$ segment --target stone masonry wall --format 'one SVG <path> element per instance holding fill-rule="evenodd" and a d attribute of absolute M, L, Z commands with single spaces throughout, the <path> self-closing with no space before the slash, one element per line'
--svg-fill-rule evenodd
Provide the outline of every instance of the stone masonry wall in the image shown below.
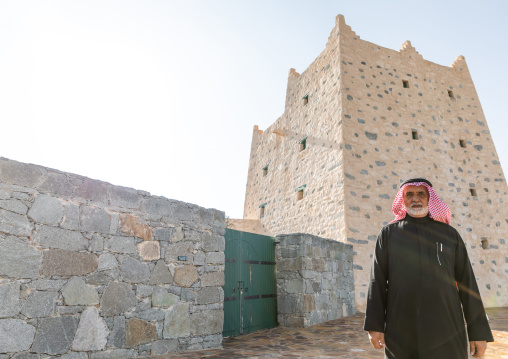
<path fill-rule="evenodd" d="M 298 232 L 307 233 L 353 244 L 356 306 L 359 311 L 365 309 L 369 277 L 375 242 L 380 229 L 394 218 L 391 209 L 400 181 L 413 177 L 426 177 L 433 183 L 437 193 L 451 208 L 452 222 L 465 241 L 485 306 L 508 306 L 508 188 L 483 111 L 464 57 L 460 56 L 448 67 L 424 60 L 408 40 L 398 52 L 363 40 L 346 24 L 343 16 L 339 15 L 324 50 L 302 74 L 290 69 L 284 114 L 264 131 L 254 128 L 243 219 L 259 220 L 259 228 L 272 235 Z M 297 197 L 295 190 L 303 187 L 303 197 Z M 306 138 L 305 150 L 299 143 Z"/>
<path fill-rule="evenodd" d="M 277 260 L 277 293 L 278 319 L 279 325 L 286 327 L 305 327 L 354 314 L 356 310 L 353 271 L 353 245 L 305 234 L 289 234 L 277 236 L 276 256 Z"/>
<path fill-rule="evenodd" d="M 54 356 L 70 359 L 125 358 L 196 349 L 221 347 L 223 320 L 224 249 L 225 218 L 223 212 L 150 195 L 146 192 L 117 186 L 80 176 L 0 158 L 0 358 L 34 358 Z"/>
<path fill-rule="evenodd" d="M 340 124 L 342 100 L 339 95 L 340 65 L 339 57 L 340 53 L 339 39 L 335 30 L 330 35 L 326 49 L 301 75 L 293 69 L 289 71 L 285 110 L 284 114 L 263 132 L 255 125 L 253 133 L 243 218 L 260 221 L 259 227 L 272 235 L 284 233 L 308 233 L 338 240 L 345 235 L 344 209 L 342 128 Z M 303 190 L 302 199 L 298 197 L 297 189 Z M 260 206 L 264 206 L 262 215 Z"/>
<path fill-rule="evenodd" d="M 508 247 L 506 243 L 508 235 L 508 188 L 483 111 L 464 57 L 459 55 L 449 67 L 426 61 L 407 40 L 399 51 L 387 49 L 362 39 L 339 17 L 341 59 L 341 89 L 346 178 L 344 185 L 345 193 L 346 240 L 355 245 L 355 278 L 357 298 L 362 309 L 367 296 L 371 263 L 375 240 L 380 229 L 394 218 L 390 210 L 401 180 L 423 176 L 431 181 L 438 195 L 451 209 L 453 226 L 458 230 L 466 244 L 485 306 L 508 306 Z M 487 240 L 486 248 L 481 247 L 483 239 Z"/>

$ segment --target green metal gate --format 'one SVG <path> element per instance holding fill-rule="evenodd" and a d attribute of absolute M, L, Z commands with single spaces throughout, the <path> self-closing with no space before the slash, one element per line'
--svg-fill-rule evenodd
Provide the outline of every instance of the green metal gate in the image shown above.
<path fill-rule="evenodd" d="M 277 325 L 275 265 L 275 239 L 272 237 L 226 229 L 225 240 L 225 275 L 224 296 L 224 319 L 223 336 L 226 337 L 243 334 L 262 329 L 274 327 Z"/>

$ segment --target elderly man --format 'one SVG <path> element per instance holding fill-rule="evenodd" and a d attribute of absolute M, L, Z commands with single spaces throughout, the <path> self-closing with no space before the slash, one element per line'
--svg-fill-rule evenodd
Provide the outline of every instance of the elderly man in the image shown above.
<path fill-rule="evenodd" d="M 464 359 L 468 358 L 466 332 L 464 317 L 467 323 L 467 333 L 470 343 L 469 348 L 472 355 L 477 358 L 483 357 L 488 342 L 494 340 L 491 332 L 465 245 L 458 232 L 449 225 L 451 219 L 449 207 L 440 200 L 428 180 L 421 178 L 406 180 L 401 186 L 393 204 L 392 210 L 396 217 L 391 223 L 382 228 L 377 240 L 373 261 L 364 327 L 374 348 L 385 348 L 385 358 L 408 359 Z"/>

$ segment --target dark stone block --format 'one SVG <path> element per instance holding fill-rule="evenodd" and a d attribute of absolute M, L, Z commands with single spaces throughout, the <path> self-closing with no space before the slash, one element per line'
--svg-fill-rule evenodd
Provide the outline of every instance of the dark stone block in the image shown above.
<path fill-rule="evenodd" d="M 348 239 L 347 237 L 347 241 L 352 243 L 359 244 L 366 244 L 369 242 L 366 240 L 360 240 L 353 238 L 349 237 Z"/>
<path fill-rule="evenodd" d="M 377 140 L 377 134 L 366 131 L 365 130 L 365 135 L 368 139 L 373 140 Z"/>
<path fill-rule="evenodd" d="M 51 249 L 43 254 L 43 276 L 57 276 L 66 277 L 76 275 L 84 275 L 92 272 L 96 270 L 98 266 L 98 263 L 96 255 L 89 253 L 79 253 L 67 250 Z"/>
<path fill-rule="evenodd" d="M 73 316 L 59 316 L 61 317 L 45 318 L 40 321 L 39 327 L 31 351 L 38 353 L 44 353 L 52 355 L 64 354 L 69 350 L 75 335 L 78 325 L 78 319 Z"/>
<path fill-rule="evenodd" d="M 101 312 L 101 316 L 113 316 L 121 314 L 135 307 L 138 302 L 134 292 L 132 290 L 130 285 L 126 283 L 111 282 L 105 289 L 100 302 Z"/>

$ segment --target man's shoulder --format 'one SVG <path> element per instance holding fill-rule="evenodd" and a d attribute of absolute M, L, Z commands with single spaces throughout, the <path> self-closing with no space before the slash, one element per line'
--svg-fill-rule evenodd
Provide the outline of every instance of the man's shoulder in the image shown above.
<path fill-rule="evenodd" d="M 379 233 L 379 235 L 387 234 L 395 230 L 397 230 L 397 228 L 401 227 L 402 222 L 403 224 L 404 219 L 403 219 L 393 222 L 387 224 L 382 227 Z"/>

